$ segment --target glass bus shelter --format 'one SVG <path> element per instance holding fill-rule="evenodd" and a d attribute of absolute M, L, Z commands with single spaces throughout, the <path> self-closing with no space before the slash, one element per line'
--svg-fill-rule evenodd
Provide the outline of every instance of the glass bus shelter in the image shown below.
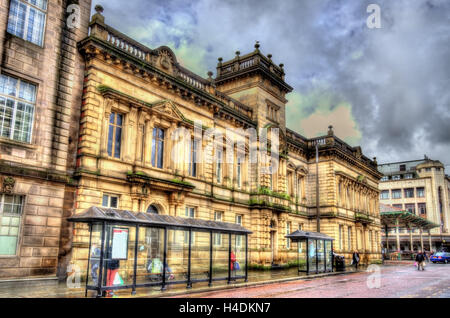
<path fill-rule="evenodd" d="M 163 291 L 170 284 L 186 284 L 189 289 L 194 282 L 208 282 L 211 287 L 213 282 L 223 280 L 229 282 L 239 279 L 248 279 L 248 236 L 252 232 L 237 224 L 171 216 L 152 213 L 135 213 L 130 211 L 96 207 L 92 207 L 83 212 L 67 219 L 72 222 L 89 224 L 89 231 L 85 239 L 89 249 L 87 262 L 86 281 L 86 297 L 88 290 L 96 290 L 98 298 L 117 289 L 132 289 L 133 295 L 139 287 L 161 286 Z"/>
<path fill-rule="evenodd" d="M 324 234 L 316 232 L 307 232 L 298 230 L 286 236 L 288 238 L 293 242 L 297 242 L 298 248 L 298 273 L 304 272 L 308 274 L 313 273 L 333 272 L 333 238 Z"/>

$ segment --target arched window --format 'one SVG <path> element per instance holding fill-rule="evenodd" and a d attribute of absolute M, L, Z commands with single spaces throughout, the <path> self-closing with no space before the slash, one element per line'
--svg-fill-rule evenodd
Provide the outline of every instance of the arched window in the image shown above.
<path fill-rule="evenodd" d="M 147 213 L 152 213 L 159 214 L 158 209 L 155 205 L 153 205 L 153 204 L 149 206 L 147 210 Z"/>

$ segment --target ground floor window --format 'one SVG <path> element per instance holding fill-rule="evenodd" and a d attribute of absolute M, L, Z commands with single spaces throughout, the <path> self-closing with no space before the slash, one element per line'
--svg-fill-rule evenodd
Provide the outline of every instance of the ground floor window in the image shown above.
<path fill-rule="evenodd" d="M 0 195 L 0 256 L 9 256 L 17 254 L 17 248 L 19 237 L 19 233 L 23 208 L 23 197 L 14 195 Z"/>

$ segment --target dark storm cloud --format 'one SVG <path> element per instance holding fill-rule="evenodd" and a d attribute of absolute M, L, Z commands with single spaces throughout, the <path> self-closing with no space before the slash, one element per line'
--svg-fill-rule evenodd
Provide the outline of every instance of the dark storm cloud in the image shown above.
<path fill-rule="evenodd" d="M 174 46 L 184 64 L 204 76 L 207 70 L 214 70 L 219 56 L 230 60 L 238 49 L 243 54 L 253 49 L 254 42 L 259 39 L 263 53 L 272 53 L 275 63 L 285 63 L 286 79 L 296 92 L 288 98 L 299 102 L 288 106 L 289 127 L 304 133 L 299 122 L 318 113 L 325 117 L 339 109 L 338 105 L 347 105 L 356 124 L 349 122 L 350 127 L 357 127 L 362 137 L 359 142 L 368 156 L 377 156 L 380 162 L 421 158 L 425 154 L 450 164 L 450 2 L 445 0 L 424 1 L 414 0 L 381 1 L 289 0 L 214 1 L 210 0 L 191 2 L 177 0 L 163 1 L 128 0 L 126 10 L 123 1 L 111 0 L 104 3 L 106 22 L 152 47 L 169 43 Z M 381 7 L 382 29 L 367 29 L 367 5 L 375 3 Z"/>

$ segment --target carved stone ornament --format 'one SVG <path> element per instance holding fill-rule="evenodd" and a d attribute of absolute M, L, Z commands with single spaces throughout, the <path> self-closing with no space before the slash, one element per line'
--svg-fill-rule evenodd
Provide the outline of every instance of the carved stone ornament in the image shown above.
<path fill-rule="evenodd" d="M 9 194 L 11 194 L 13 191 L 15 184 L 15 179 L 11 177 L 7 176 L 2 178 L 2 192 Z"/>

